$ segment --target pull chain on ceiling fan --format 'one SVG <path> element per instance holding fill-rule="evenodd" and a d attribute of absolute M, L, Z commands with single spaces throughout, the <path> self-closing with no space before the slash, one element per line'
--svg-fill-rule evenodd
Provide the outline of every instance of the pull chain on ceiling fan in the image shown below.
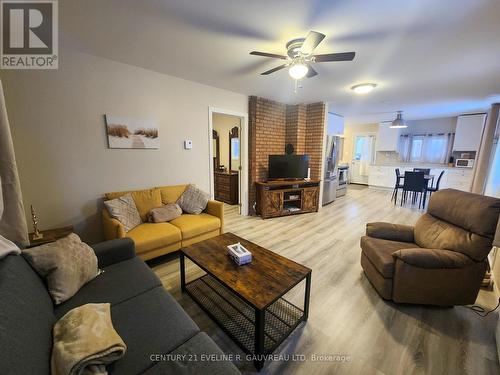
<path fill-rule="evenodd" d="M 299 80 L 305 77 L 312 78 L 318 74 L 311 64 L 319 62 L 348 61 L 353 61 L 356 52 L 335 53 L 316 55 L 312 53 L 323 40 L 325 35 L 315 31 L 310 31 L 305 38 L 299 38 L 291 40 L 286 44 L 287 55 L 285 55 L 256 51 L 249 52 L 252 55 L 275 58 L 285 60 L 283 64 L 260 74 L 263 75 L 268 75 L 285 68 L 289 66 L 289 74 L 294 80 Z"/>

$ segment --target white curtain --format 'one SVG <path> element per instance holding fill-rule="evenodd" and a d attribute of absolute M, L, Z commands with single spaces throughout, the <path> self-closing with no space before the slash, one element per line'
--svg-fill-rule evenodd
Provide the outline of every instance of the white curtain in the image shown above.
<path fill-rule="evenodd" d="M 400 160 L 404 162 L 415 162 L 430 163 L 443 164 L 447 163 L 448 159 L 451 154 L 451 146 L 453 142 L 453 136 L 452 132 L 447 134 L 407 134 L 401 135 L 398 146 L 398 151 L 400 156 Z"/>
<path fill-rule="evenodd" d="M 432 134 L 425 137 L 423 152 L 425 162 L 434 163 L 445 163 L 448 151 L 448 137 L 444 134 L 440 134 L 432 135 Z"/>
<path fill-rule="evenodd" d="M 0 235 L 22 246 L 29 244 L 27 226 L 20 185 L 9 124 L 4 97 L 3 88 L 0 80 L 0 203 Z"/>

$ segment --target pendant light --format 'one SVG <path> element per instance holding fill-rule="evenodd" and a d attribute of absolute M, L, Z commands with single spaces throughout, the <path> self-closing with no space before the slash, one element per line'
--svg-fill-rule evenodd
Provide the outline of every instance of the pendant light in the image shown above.
<path fill-rule="evenodd" d="M 396 119 L 391 122 L 390 128 L 406 128 L 408 127 L 402 117 L 402 111 L 399 111 L 398 110 Z"/>

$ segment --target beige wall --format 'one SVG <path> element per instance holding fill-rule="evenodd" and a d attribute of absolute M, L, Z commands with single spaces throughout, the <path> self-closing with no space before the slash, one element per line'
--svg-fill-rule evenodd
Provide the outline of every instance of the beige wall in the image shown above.
<path fill-rule="evenodd" d="M 215 113 L 213 116 L 213 129 L 217 131 L 219 136 L 220 158 L 220 163 L 229 169 L 229 134 L 231 129 L 235 126 L 240 126 L 240 118 L 236 116 Z M 237 170 L 238 165 L 232 165 L 233 170 Z"/>
<path fill-rule="evenodd" d="M 344 137 L 343 154 L 341 158 L 341 163 L 350 163 L 352 160 L 353 147 L 353 143 L 354 135 L 360 133 L 376 133 L 378 130 L 378 123 L 362 124 L 352 124 L 346 123 L 344 129 Z"/>
<path fill-rule="evenodd" d="M 94 242 L 102 239 L 100 198 L 104 192 L 192 182 L 209 192 L 209 162 L 208 106 L 247 113 L 248 98 L 244 95 L 222 90 L 116 62 L 64 49 L 61 54 L 58 71 L 1 71 L 0 76 L 3 82 L 26 210 L 32 203 L 37 210 L 41 229 L 73 224 L 85 240 Z M 161 146 L 159 150 L 119 150 L 107 148 L 104 114 L 153 120 L 159 125 Z M 183 150 L 184 139 L 193 140 L 193 150 Z"/>

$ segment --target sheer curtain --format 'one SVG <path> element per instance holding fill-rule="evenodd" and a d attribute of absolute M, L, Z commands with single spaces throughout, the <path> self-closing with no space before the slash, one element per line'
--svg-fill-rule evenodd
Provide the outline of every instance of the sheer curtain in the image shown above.
<path fill-rule="evenodd" d="M 400 156 L 400 160 L 404 162 L 419 162 L 426 163 L 445 164 L 451 154 L 451 146 L 453 143 L 453 136 L 452 132 L 447 134 L 405 134 L 401 135 L 398 147 L 398 151 Z"/>
<path fill-rule="evenodd" d="M 22 246 L 29 244 L 26 219 L 23 204 L 13 146 L 8 118 L 5 103 L 2 85 L 0 80 L 0 203 L 0 235 Z"/>

